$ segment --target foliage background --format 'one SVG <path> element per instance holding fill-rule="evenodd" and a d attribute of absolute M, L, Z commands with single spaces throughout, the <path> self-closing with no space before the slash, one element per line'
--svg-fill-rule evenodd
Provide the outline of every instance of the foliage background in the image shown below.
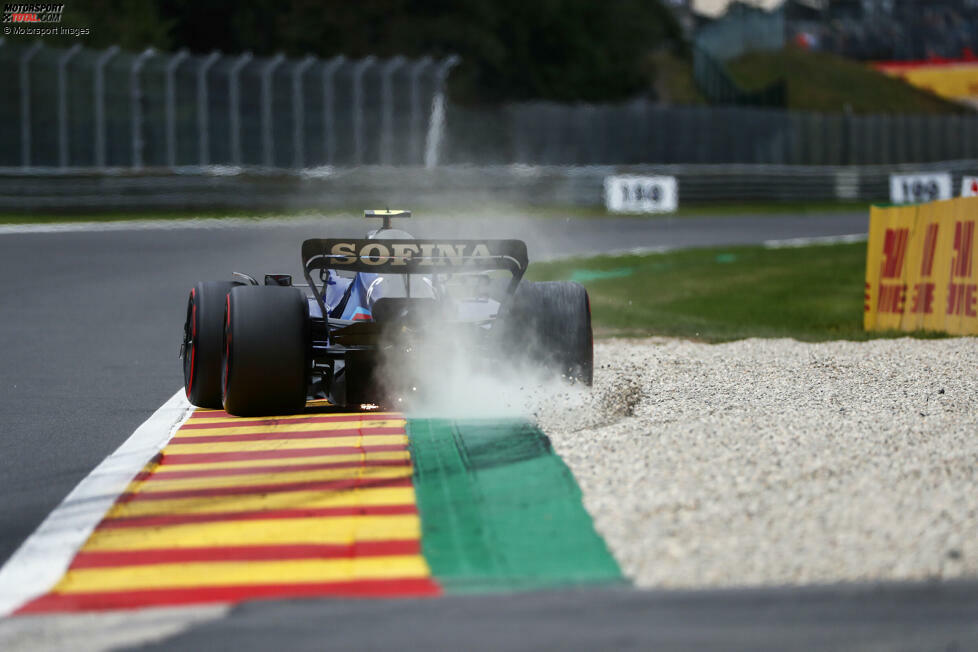
<path fill-rule="evenodd" d="M 463 64 L 451 77 L 451 91 L 454 101 L 475 104 L 535 99 L 562 101 L 613 101 L 649 93 L 647 54 L 665 48 L 678 51 L 683 48 L 681 29 L 670 11 L 657 0 L 303 0 L 252 0 L 245 2 L 210 0 L 77 0 L 66 3 L 64 25 L 90 28 L 93 32 L 84 44 L 94 48 L 116 44 L 133 51 L 151 46 L 165 51 L 186 48 L 197 54 L 217 50 L 233 54 L 248 51 L 260 56 L 283 52 L 293 58 L 311 54 L 323 57 L 335 56 L 459 54 Z"/>

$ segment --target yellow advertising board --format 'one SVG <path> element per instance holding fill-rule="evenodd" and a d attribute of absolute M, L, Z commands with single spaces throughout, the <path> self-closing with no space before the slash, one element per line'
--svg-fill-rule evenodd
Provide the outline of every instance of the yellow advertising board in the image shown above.
<path fill-rule="evenodd" d="M 942 62 L 925 62 L 897 62 L 874 64 L 876 68 L 891 76 L 902 77 L 906 82 L 952 100 L 964 101 L 978 99 L 978 61 Z"/>
<path fill-rule="evenodd" d="M 975 260 L 978 201 L 976 196 L 909 206 L 871 207 L 865 289 L 864 326 L 866 330 L 942 331 L 957 334 L 978 334 L 978 264 Z"/>
<path fill-rule="evenodd" d="M 904 77 L 908 82 L 916 86 L 927 89 L 941 96 L 953 99 L 962 99 L 978 97 L 978 64 L 972 63 L 947 66 L 942 69 L 922 68 L 907 71 Z"/>

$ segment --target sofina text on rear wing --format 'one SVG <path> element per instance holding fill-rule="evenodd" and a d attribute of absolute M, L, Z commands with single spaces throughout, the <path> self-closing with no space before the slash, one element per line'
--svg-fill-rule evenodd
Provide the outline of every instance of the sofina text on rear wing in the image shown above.
<path fill-rule="evenodd" d="M 377 273 L 399 273 L 418 274 L 452 270 L 446 268 L 473 270 L 484 269 L 507 269 L 520 278 L 524 272 L 528 263 L 525 243 L 519 240 L 454 240 L 424 241 L 412 239 L 308 239 L 302 245 L 303 268 L 308 273 L 315 269 L 330 269 Z"/>
<path fill-rule="evenodd" d="M 510 271 L 513 277 L 508 290 L 512 294 L 526 270 L 528 262 L 526 247 L 524 241 L 511 239 L 477 240 L 355 239 L 309 239 L 303 242 L 301 253 L 304 274 L 325 316 L 326 310 L 322 293 L 312 279 L 312 271 L 319 270 L 322 281 L 327 269 L 384 274 L 431 274 L 500 269 Z"/>

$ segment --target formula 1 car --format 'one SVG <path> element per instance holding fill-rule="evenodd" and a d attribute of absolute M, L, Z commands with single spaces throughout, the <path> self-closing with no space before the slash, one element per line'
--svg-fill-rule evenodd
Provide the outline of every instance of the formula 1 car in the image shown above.
<path fill-rule="evenodd" d="M 302 411 L 308 399 L 323 398 L 340 407 L 389 406 L 393 397 L 381 370 L 381 360 L 398 359 L 390 354 L 430 356 L 424 363 L 439 366 L 439 344 L 457 336 L 484 362 L 488 374 L 495 366 L 530 360 L 537 366 L 573 382 L 591 385 L 593 372 L 593 345 L 589 299 L 585 288 L 574 282 L 523 282 L 528 261 L 525 243 L 519 240 L 421 240 L 391 226 L 391 219 L 411 217 L 409 211 L 365 211 L 365 217 L 383 219 L 382 226 L 362 239 L 334 238 L 305 240 L 300 251 L 305 284 L 293 284 L 290 274 L 265 274 L 263 285 L 251 276 L 234 272 L 229 282 L 198 282 L 189 295 L 181 352 L 187 398 L 195 406 L 220 409 L 239 416 L 288 414 Z M 385 365 L 384 374 L 397 377 L 399 369 Z"/>

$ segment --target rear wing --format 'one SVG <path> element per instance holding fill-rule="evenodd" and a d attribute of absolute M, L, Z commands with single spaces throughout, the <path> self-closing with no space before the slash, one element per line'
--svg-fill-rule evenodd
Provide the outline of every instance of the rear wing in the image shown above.
<path fill-rule="evenodd" d="M 434 273 L 442 271 L 507 269 L 520 278 L 525 271 L 528 261 L 525 243 L 519 240 L 445 240 L 429 241 L 409 239 L 309 239 L 302 244 L 302 261 L 304 270 L 331 269 L 360 272 L 413 274 Z"/>
<path fill-rule="evenodd" d="M 324 272 L 329 269 L 384 274 L 430 274 L 499 269 L 511 271 L 513 278 L 508 291 L 512 294 L 526 270 L 528 259 L 525 242 L 513 239 L 467 240 L 363 239 L 328 238 L 304 240 L 301 251 L 303 272 L 325 315 L 327 314 L 322 294 L 312 280 L 312 272 L 319 269 L 321 280 L 325 277 Z"/>

